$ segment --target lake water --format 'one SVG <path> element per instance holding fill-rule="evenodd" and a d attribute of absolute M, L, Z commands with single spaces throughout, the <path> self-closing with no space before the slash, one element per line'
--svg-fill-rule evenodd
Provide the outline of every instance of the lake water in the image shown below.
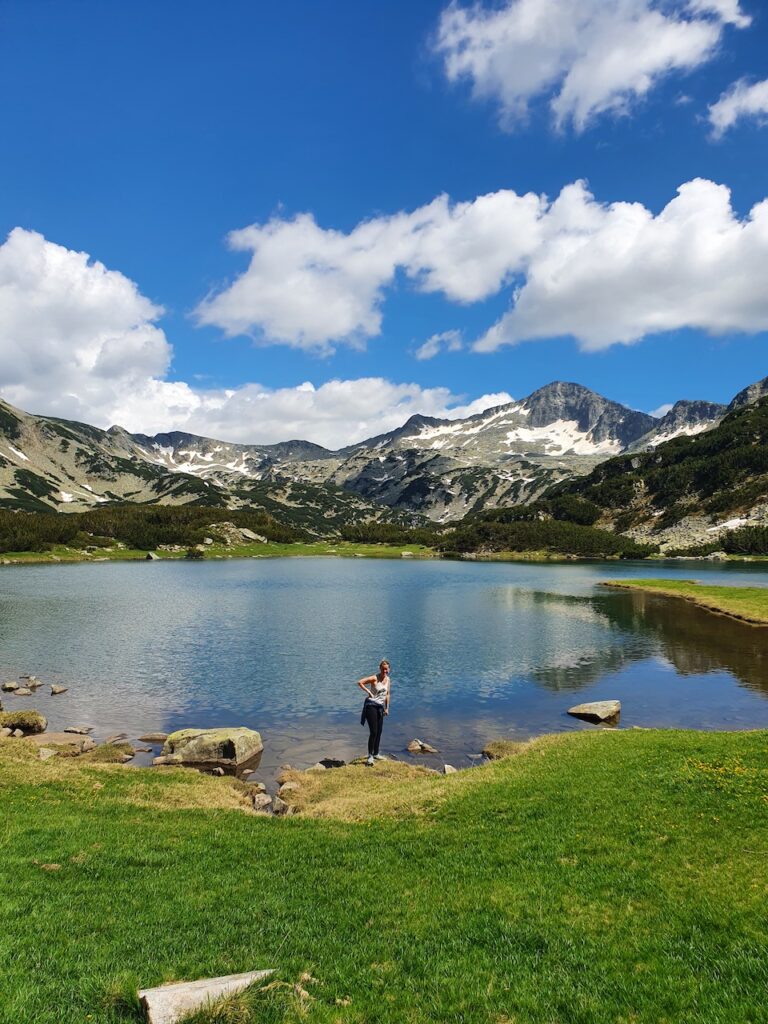
<path fill-rule="evenodd" d="M 325 756 L 350 757 L 364 752 L 367 732 L 359 723 L 362 695 L 354 684 L 385 656 L 392 662 L 392 713 L 385 723 L 383 749 L 403 758 L 406 742 L 417 735 L 442 751 L 433 762 L 467 766 L 489 738 L 595 728 L 568 716 L 565 709 L 577 702 L 614 698 L 622 700 L 621 727 L 768 728 L 768 630 L 750 628 L 676 601 L 600 588 L 604 578 L 665 576 L 739 585 L 768 585 L 768 574 L 760 564 L 658 563 L 533 564 L 312 558 L 192 562 L 146 562 L 0 568 L 0 676 L 12 679 L 25 672 L 71 687 L 66 695 L 51 698 L 47 686 L 30 699 L 3 695 L 6 707 L 40 707 L 53 729 L 75 724 L 92 724 L 96 738 L 120 731 L 130 736 L 188 726 L 247 725 L 262 732 L 265 750 L 260 771 L 266 779 L 286 760 L 302 768 Z"/>

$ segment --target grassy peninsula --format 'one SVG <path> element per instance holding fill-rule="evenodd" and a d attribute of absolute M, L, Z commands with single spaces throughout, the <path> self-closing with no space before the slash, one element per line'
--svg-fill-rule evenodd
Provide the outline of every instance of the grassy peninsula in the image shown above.
<path fill-rule="evenodd" d="M 304 1022 L 330 1024 L 573 1022 L 577 1024 L 766 1021 L 768 862 L 768 733 L 714 733 L 599 730 L 537 740 L 510 750 L 514 756 L 444 778 L 404 764 L 297 774 L 300 815 L 282 820 L 250 815 L 239 783 L 180 770 L 140 770 L 70 758 L 38 761 L 31 742 L 0 741 L 0 813 L 3 837 L 0 948 L 3 978 L 0 1020 L 56 1024 L 124 1024 L 141 1020 L 131 994 L 137 986 L 265 967 L 276 968 L 274 983 L 195 1019 L 201 1024 Z"/>
<path fill-rule="evenodd" d="M 609 581 L 605 585 L 615 588 L 641 591 L 686 600 L 710 611 L 726 615 L 754 625 L 768 625 L 768 588 L 754 587 L 733 587 L 714 585 L 704 585 L 692 580 L 648 579 L 633 579 L 635 580 Z"/>

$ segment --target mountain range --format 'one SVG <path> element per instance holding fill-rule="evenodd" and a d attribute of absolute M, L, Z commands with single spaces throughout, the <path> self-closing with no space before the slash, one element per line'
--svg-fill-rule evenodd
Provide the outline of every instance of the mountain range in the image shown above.
<path fill-rule="evenodd" d="M 310 441 L 294 440 L 271 445 L 236 444 L 177 431 L 153 435 L 132 434 L 117 425 L 105 430 L 74 421 L 28 414 L 0 400 L 0 507 L 31 510 L 80 511 L 107 503 L 207 504 L 232 508 L 257 507 L 310 529 L 321 518 L 326 526 L 344 522 L 454 522 L 473 510 L 533 502 L 554 484 L 588 474 L 607 460 L 623 454 L 650 451 L 675 438 L 711 430 L 731 410 L 751 404 L 768 392 L 768 378 L 743 389 L 728 406 L 702 401 L 680 400 L 661 418 L 633 410 L 575 383 L 553 382 L 525 397 L 464 419 L 449 420 L 415 415 L 399 428 L 332 452 Z"/>

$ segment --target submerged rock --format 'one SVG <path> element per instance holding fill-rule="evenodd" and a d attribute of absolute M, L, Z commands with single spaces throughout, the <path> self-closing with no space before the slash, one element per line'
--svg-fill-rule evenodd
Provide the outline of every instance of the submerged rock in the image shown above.
<path fill-rule="evenodd" d="M 409 752 L 414 753 L 437 754 L 439 751 L 431 745 L 417 738 L 416 738 L 408 744 L 407 749 Z"/>
<path fill-rule="evenodd" d="M 32 690 L 28 687 L 19 687 L 13 692 L 15 696 L 28 696 L 32 695 Z"/>
<path fill-rule="evenodd" d="M 263 744 L 259 732 L 243 727 L 230 728 L 202 729 L 183 729 L 169 734 L 162 749 L 163 763 L 199 767 L 213 767 L 218 766 L 236 768 L 252 760 L 263 751 Z"/>
<path fill-rule="evenodd" d="M 567 710 L 569 715 L 593 722 L 613 722 L 618 721 L 621 711 L 621 703 L 617 699 L 579 704 Z"/>

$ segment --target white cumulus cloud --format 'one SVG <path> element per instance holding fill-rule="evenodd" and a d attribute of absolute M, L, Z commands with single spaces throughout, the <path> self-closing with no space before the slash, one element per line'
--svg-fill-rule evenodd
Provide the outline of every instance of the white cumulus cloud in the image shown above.
<path fill-rule="evenodd" d="M 270 388 L 254 382 L 230 389 L 192 387 L 188 382 L 166 379 L 173 349 L 157 323 L 164 310 L 141 294 L 134 281 L 83 254 L 49 241 L 39 234 L 16 227 L 0 247 L 0 396 L 27 411 L 78 419 L 104 428 L 117 423 L 132 431 L 150 433 L 179 429 L 243 443 L 268 443 L 297 438 L 307 439 L 335 448 L 399 426 L 414 413 L 445 417 L 465 416 L 508 399 L 503 393 L 484 396 L 466 405 L 446 388 L 424 388 L 414 383 L 394 383 L 380 377 L 330 381 L 316 387 L 308 381 L 295 387 Z"/>
<path fill-rule="evenodd" d="M 543 241 L 526 266 L 524 283 L 515 291 L 511 308 L 474 346 L 477 351 L 491 351 L 502 345 L 564 335 L 574 336 L 585 350 L 600 350 L 617 343 L 633 343 L 646 336 L 690 327 L 713 333 L 766 331 L 768 325 L 768 200 L 757 204 L 743 220 L 733 210 L 728 188 L 699 178 L 681 186 L 676 196 L 656 215 L 639 203 L 599 204 L 581 182 L 566 187 L 544 216 Z"/>
<path fill-rule="evenodd" d="M 15 228 L 0 249 L 0 383 L 5 397 L 29 409 L 44 403 L 50 412 L 65 411 L 74 416 L 105 407 L 144 381 L 166 373 L 172 350 L 162 330 L 155 325 L 164 310 L 141 294 L 135 284 L 119 272 L 108 269 L 98 262 L 91 262 L 88 255 L 50 242 L 38 233 Z"/>
<path fill-rule="evenodd" d="M 554 200 L 504 189 L 457 204 L 442 196 L 415 211 L 373 218 L 345 233 L 319 227 L 310 216 L 244 229 L 256 261 L 232 285 L 198 309 L 198 316 L 227 330 L 261 332 L 262 340 L 326 350 L 341 342 L 359 343 L 362 336 L 380 329 L 383 303 L 399 269 L 417 290 L 438 293 L 454 303 L 470 304 L 507 291 L 511 310 L 474 345 L 475 350 L 486 351 L 525 340 L 559 336 L 574 336 L 585 349 L 597 349 L 680 328 L 696 328 L 713 333 L 768 330 L 766 203 L 758 203 L 745 219 L 734 213 L 726 186 L 699 179 L 682 184 L 677 195 L 658 214 L 635 202 L 600 203 L 581 181 L 566 186 Z M 413 353 L 422 361 L 459 344 L 455 336 L 434 335 Z M 291 238 L 290 259 L 270 259 L 273 244 L 284 235 Z M 286 311 L 281 333 L 272 333 L 276 306 Z M 237 296 L 238 317 L 228 315 L 232 294 Z M 307 249 L 300 243 L 306 231 Z"/>
<path fill-rule="evenodd" d="M 503 190 L 454 204 L 444 195 L 417 209 L 363 221 L 348 233 L 320 227 L 310 213 L 287 220 L 275 218 L 263 225 L 255 224 L 229 234 L 230 247 L 252 253 L 249 266 L 233 283 L 201 303 L 195 312 L 199 323 L 219 326 L 227 335 L 249 334 L 261 343 L 280 343 L 303 349 L 328 352 L 338 343 L 359 346 L 380 332 L 385 289 L 393 284 L 397 269 L 402 269 L 415 287 L 424 292 L 440 292 L 455 302 L 472 303 L 496 292 L 520 267 L 536 243 L 542 201 L 539 196 Z"/>
<path fill-rule="evenodd" d="M 532 100 L 547 98 L 557 127 L 571 123 L 580 132 L 597 116 L 606 112 L 623 113 L 671 73 L 689 71 L 712 59 L 727 23 L 743 29 L 751 22 L 736 0 L 696 0 L 665 2 L 650 0 L 508 0 L 500 5 L 451 3 L 441 14 L 434 46 L 442 61 L 449 82 L 468 81 L 474 97 L 498 102 L 503 124 L 508 127 L 526 117 Z"/>
<path fill-rule="evenodd" d="M 727 130 L 734 126 L 739 120 L 754 119 L 763 125 L 768 119 L 768 79 L 752 83 L 745 79 L 741 79 L 732 85 L 730 89 L 723 93 L 717 101 L 709 107 L 708 114 L 714 138 L 721 138 Z"/>

